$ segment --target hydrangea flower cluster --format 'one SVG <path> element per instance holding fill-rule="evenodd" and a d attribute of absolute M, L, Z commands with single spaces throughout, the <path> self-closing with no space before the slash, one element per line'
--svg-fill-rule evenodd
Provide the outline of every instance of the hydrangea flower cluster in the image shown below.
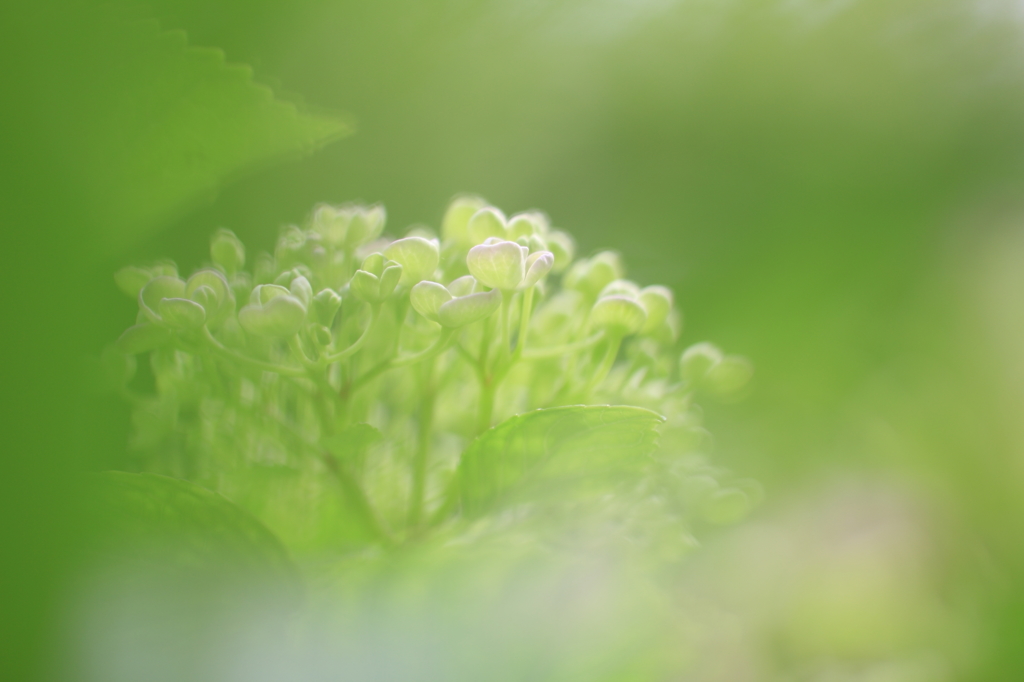
<path fill-rule="evenodd" d="M 136 324 L 125 331 L 108 358 L 117 369 L 122 392 L 135 405 L 132 446 L 140 468 L 198 481 L 236 500 L 298 546 L 390 544 L 422 536 L 458 517 L 470 491 L 467 455 L 491 468 L 486 482 L 507 497 L 508 476 L 523 478 L 527 470 L 508 471 L 511 449 L 532 447 L 543 459 L 589 428 L 610 428 L 613 413 L 573 406 L 630 405 L 661 424 L 659 446 L 640 431 L 627 437 L 652 445 L 636 457 L 647 463 L 631 488 L 629 510 L 659 505 L 658 523 L 676 534 L 697 519 L 721 523 L 740 517 L 757 496 L 755 483 L 733 480 L 708 462 L 710 440 L 693 399 L 698 392 L 731 397 L 743 392 L 753 372 L 749 362 L 704 342 L 678 351 L 681 317 L 670 289 L 657 285 L 642 287 L 626 278 L 621 258 L 611 250 L 576 259 L 574 240 L 537 211 L 508 216 L 478 197 L 457 197 L 448 207 L 438 233 L 418 226 L 399 239 L 383 238 L 386 218 L 383 206 L 317 206 L 304 227 L 284 227 L 272 254 L 259 254 L 248 272 L 246 248 L 231 231 L 220 229 L 210 239 L 210 263 L 183 279 L 171 262 L 121 269 L 116 284 L 140 305 Z M 540 410 L 574 425 L 557 444 L 550 435 L 527 447 L 531 413 Z M 149 353 L 148 371 L 135 378 L 135 356 Z M 517 507 L 539 507 L 538 498 L 526 496 Z"/>

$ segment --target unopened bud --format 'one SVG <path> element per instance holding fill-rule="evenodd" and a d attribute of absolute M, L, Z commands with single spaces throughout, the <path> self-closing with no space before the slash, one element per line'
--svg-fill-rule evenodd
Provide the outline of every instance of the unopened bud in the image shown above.
<path fill-rule="evenodd" d="M 523 289 L 527 289 L 534 286 L 544 278 L 549 273 L 553 266 L 554 262 L 554 255 L 547 251 L 539 251 L 529 255 L 526 260 L 526 274 L 519 288 Z"/>
<path fill-rule="evenodd" d="M 401 284 L 412 287 L 415 283 L 433 276 L 439 262 L 439 246 L 436 240 L 430 240 L 420 237 L 408 237 L 391 243 L 384 251 L 384 256 L 402 266 Z"/>
<path fill-rule="evenodd" d="M 248 332 L 259 336 L 276 337 L 287 337 L 296 333 L 301 329 L 306 316 L 306 308 L 300 300 L 294 297 L 289 289 L 276 285 L 260 285 L 255 288 L 250 297 L 250 304 L 240 310 L 238 316 L 239 323 Z"/>
<path fill-rule="evenodd" d="M 508 222 L 505 232 L 505 238 L 509 240 L 516 240 L 521 237 L 530 238 L 541 231 L 531 214 L 524 213 L 513 216 Z"/>
<path fill-rule="evenodd" d="M 364 301 L 371 302 L 377 302 L 379 297 L 379 289 L 380 279 L 375 275 L 365 270 L 357 270 L 354 274 L 349 284 L 350 290 L 354 296 Z"/>
<path fill-rule="evenodd" d="M 162 298 L 158 305 L 159 312 L 165 324 L 171 327 L 179 329 L 197 329 L 203 326 L 206 316 L 204 308 L 194 301 L 183 298 Z"/>
<path fill-rule="evenodd" d="M 338 249 L 344 245 L 351 217 L 351 213 L 327 204 L 320 204 L 314 210 L 312 221 L 312 228 L 323 238 L 324 242 Z"/>
<path fill-rule="evenodd" d="M 329 329 L 332 325 L 335 317 L 341 305 L 342 301 L 341 297 L 333 289 L 323 289 L 313 298 L 311 307 L 315 321 Z"/>
<path fill-rule="evenodd" d="M 214 264 L 230 275 L 241 269 L 245 262 L 245 249 L 243 244 L 233 232 L 221 227 L 212 234 L 210 245 L 210 254 Z"/>
<path fill-rule="evenodd" d="M 462 196 L 454 199 L 447 209 L 442 221 L 441 234 L 444 241 L 452 241 L 465 249 L 476 243 L 471 240 L 468 230 L 468 224 L 474 213 L 487 206 L 487 202 L 480 197 L 472 196 Z"/>
<path fill-rule="evenodd" d="M 502 296 L 497 288 L 490 291 L 472 294 L 452 299 L 440 306 L 438 313 L 440 323 L 447 328 L 458 328 L 476 322 L 489 316 L 495 312 L 501 304 Z"/>
<path fill-rule="evenodd" d="M 153 274 L 147 269 L 134 266 L 127 266 L 117 271 L 114 276 L 115 282 L 119 289 L 132 298 L 136 299 L 139 293 L 146 284 L 153 278 Z"/>
<path fill-rule="evenodd" d="M 528 249 L 513 242 L 500 241 L 492 244 L 481 244 L 472 248 L 467 256 L 467 265 L 470 272 L 479 282 L 494 289 L 513 290 L 521 284 L 525 276 L 525 264 L 528 253 Z"/>
<path fill-rule="evenodd" d="M 379 277 L 382 273 L 386 259 L 383 254 L 375 252 L 368 255 L 364 258 L 361 265 L 361 269 Z"/>
<path fill-rule="evenodd" d="M 470 294 L 479 292 L 480 288 L 476 279 L 471 275 L 466 275 L 453 280 L 447 287 L 453 296 L 458 297 L 465 296 Z"/>
<path fill-rule="evenodd" d="M 564 232 L 560 231 L 552 231 L 545 237 L 546 247 L 554 256 L 555 260 L 553 271 L 559 273 L 565 270 L 572 262 L 575 252 L 575 244 L 571 236 Z"/>
<path fill-rule="evenodd" d="M 506 235 L 506 218 L 501 211 L 493 207 L 485 207 L 473 214 L 469 220 L 467 227 L 469 239 L 474 244 L 480 244 L 490 237 L 505 239 Z"/>
<path fill-rule="evenodd" d="M 638 300 L 647 312 L 647 321 L 642 332 L 647 333 L 653 332 L 665 322 L 671 312 L 673 304 L 673 296 L 671 290 L 665 287 L 657 285 L 652 285 L 645 288 L 639 292 Z"/>
<path fill-rule="evenodd" d="M 204 309 L 206 316 L 206 324 L 212 328 L 216 328 L 234 311 L 235 303 L 233 291 L 222 274 L 216 270 L 206 269 L 198 271 L 191 276 L 186 284 L 185 295 L 200 304 Z M 209 289 L 202 300 L 195 295 L 201 289 Z"/>
<path fill-rule="evenodd" d="M 165 298 L 185 298 L 186 283 L 176 277 L 162 276 L 153 279 L 140 291 L 138 297 L 140 308 L 144 316 L 150 320 L 159 323 L 164 321 L 158 309 L 160 301 Z"/>
<path fill-rule="evenodd" d="M 377 238 L 382 232 L 385 226 L 386 214 L 384 207 L 380 204 L 369 207 L 355 207 L 352 212 L 345 239 L 345 246 L 349 249 L 353 249 Z"/>
<path fill-rule="evenodd" d="M 321 347 L 326 347 L 330 345 L 332 341 L 332 336 L 329 328 L 323 325 L 313 324 L 310 330 L 310 335 L 317 344 Z"/>
<path fill-rule="evenodd" d="M 641 305 L 628 296 L 612 295 L 600 299 L 594 306 L 591 312 L 591 322 L 593 326 L 607 330 L 609 334 L 617 336 L 625 336 L 637 333 L 643 326 L 646 320 L 646 313 Z"/>
<path fill-rule="evenodd" d="M 611 282 L 602 289 L 598 294 L 598 298 L 602 298 L 613 295 L 624 296 L 634 299 L 637 299 L 640 293 L 640 287 L 632 281 L 619 279 Z"/>
<path fill-rule="evenodd" d="M 401 264 L 391 262 L 384 268 L 380 277 L 379 296 L 381 300 L 385 299 L 393 293 L 403 276 L 404 269 Z"/>
<path fill-rule="evenodd" d="M 300 275 L 292 280 L 289 287 L 291 294 L 300 301 L 301 301 L 304 307 L 308 308 L 312 301 L 313 295 L 312 286 L 306 277 Z"/>
<path fill-rule="evenodd" d="M 727 398 L 735 395 L 748 384 L 753 375 L 754 369 L 750 361 L 740 356 L 728 355 L 711 367 L 705 376 L 703 384 L 708 391 L 722 398 Z"/>
<path fill-rule="evenodd" d="M 680 360 L 680 373 L 683 378 L 695 387 L 701 386 L 703 381 L 709 370 L 723 360 L 723 355 L 720 349 L 708 342 L 702 342 L 694 345 L 686 349 L 683 353 Z"/>
<path fill-rule="evenodd" d="M 421 281 L 414 286 L 410 293 L 410 301 L 413 308 L 421 315 L 434 322 L 439 322 L 438 312 L 442 305 L 452 300 L 453 296 L 446 287 L 438 283 L 430 281 Z"/>
<path fill-rule="evenodd" d="M 564 281 L 567 287 L 580 291 L 592 299 L 596 297 L 606 285 L 617 279 L 621 279 L 624 273 L 620 257 L 614 252 L 607 251 L 600 253 L 589 259 L 577 262 L 567 273 Z"/>

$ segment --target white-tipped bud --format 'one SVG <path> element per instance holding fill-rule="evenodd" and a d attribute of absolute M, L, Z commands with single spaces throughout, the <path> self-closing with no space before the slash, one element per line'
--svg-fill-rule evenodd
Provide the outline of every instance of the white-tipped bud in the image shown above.
<path fill-rule="evenodd" d="M 320 204 L 314 210 L 312 221 L 312 229 L 322 237 L 323 241 L 333 247 L 339 248 L 344 245 L 352 212 L 326 204 Z"/>
<path fill-rule="evenodd" d="M 439 310 L 442 305 L 452 300 L 453 296 L 446 287 L 438 283 L 430 281 L 421 281 L 414 286 L 410 293 L 410 301 L 413 308 L 421 315 L 434 322 L 439 322 Z"/>
<path fill-rule="evenodd" d="M 533 214 L 527 213 L 521 213 L 510 218 L 505 230 L 505 238 L 514 241 L 522 237 L 528 238 L 539 233 L 540 229 Z"/>
<path fill-rule="evenodd" d="M 643 326 L 646 320 L 646 313 L 641 305 L 631 298 L 625 296 L 613 295 L 599 299 L 592 309 L 590 319 L 593 326 L 601 329 L 605 329 L 609 334 L 617 336 L 627 336 L 637 333 Z"/>
<path fill-rule="evenodd" d="M 391 243 L 384 251 L 384 257 L 401 265 L 403 269 L 400 282 L 404 286 L 411 286 L 422 280 L 427 279 L 433 275 L 439 263 L 439 243 L 435 240 L 430 240 L 420 237 L 408 237 Z"/>
<path fill-rule="evenodd" d="M 211 237 L 210 252 L 212 262 L 229 275 L 233 274 L 242 268 L 245 262 L 245 249 L 243 244 L 233 232 L 225 228 L 218 228 Z"/>
<path fill-rule="evenodd" d="M 654 285 L 643 288 L 639 293 L 638 300 L 647 312 L 647 321 L 641 332 L 650 333 L 658 329 L 668 318 L 673 306 L 673 296 L 671 290 L 663 286 Z"/>
<path fill-rule="evenodd" d="M 453 280 L 446 288 L 456 297 L 460 297 L 479 292 L 480 288 L 476 279 L 471 275 L 466 275 Z"/>
<path fill-rule="evenodd" d="M 640 293 L 640 287 L 635 283 L 629 280 L 618 279 L 611 282 L 602 289 L 598 294 L 598 298 L 602 298 L 613 295 L 624 296 L 633 299 L 637 299 Z"/>
<path fill-rule="evenodd" d="M 205 323 L 206 315 L 204 308 L 196 302 L 185 298 L 164 298 L 159 301 L 158 309 L 164 324 L 177 329 L 198 329 Z"/>
<path fill-rule="evenodd" d="M 442 325 L 448 328 L 458 328 L 482 320 L 495 312 L 501 304 L 502 296 L 499 290 L 493 288 L 492 291 L 476 293 L 456 298 L 441 305 L 438 312 L 439 320 Z"/>
<path fill-rule="evenodd" d="M 539 251 L 528 256 L 526 262 L 526 274 L 523 281 L 520 285 L 519 289 L 527 289 L 534 286 L 544 278 L 551 270 L 554 264 L 554 255 L 547 251 Z"/>
<path fill-rule="evenodd" d="M 680 375 L 694 387 L 700 386 L 709 370 L 723 360 L 723 353 L 719 348 L 709 342 L 702 342 L 689 347 L 683 353 L 680 360 Z"/>
<path fill-rule="evenodd" d="M 259 336 L 276 337 L 287 337 L 296 333 L 301 329 L 306 317 L 306 308 L 300 300 L 294 296 L 290 290 L 278 285 L 269 284 L 257 286 L 250 296 L 250 303 L 239 311 L 238 318 L 240 325 L 248 332 Z"/>
<path fill-rule="evenodd" d="M 467 265 L 470 272 L 480 283 L 491 288 L 510 291 L 515 289 L 522 283 L 526 273 L 525 268 L 528 248 L 509 241 L 500 241 L 495 243 L 478 245 L 472 248 L 467 256 Z"/>
<path fill-rule="evenodd" d="M 506 218 L 501 211 L 493 207 L 485 207 L 474 213 L 469 220 L 467 227 L 468 236 L 472 244 L 481 244 L 488 238 L 492 237 L 505 240 L 506 234 Z"/>
<path fill-rule="evenodd" d="M 289 289 L 293 296 L 302 302 L 303 306 L 308 308 L 312 302 L 313 294 L 312 286 L 306 277 L 300 275 L 294 278 L 289 285 Z"/>

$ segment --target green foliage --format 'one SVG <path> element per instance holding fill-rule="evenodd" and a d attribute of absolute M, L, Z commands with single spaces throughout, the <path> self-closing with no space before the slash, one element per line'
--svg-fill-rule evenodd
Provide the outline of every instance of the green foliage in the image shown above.
<path fill-rule="evenodd" d="M 560 288 L 558 275 L 572 262 L 572 240 L 537 211 L 507 217 L 480 199 L 457 198 L 445 217 L 443 241 L 421 226 L 399 239 L 383 237 L 383 207 L 318 205 L 306 225 L 283 228 L 273 253 L 257 255 L 252 273 L 243 270 L 246 249 L 233 233 L 220 228 L 211 239 L 211 264 L 183 280 L 169 263 L 122 269 L 114 280 L 140 304 L 138 323 L 126 331 L 116 347 L 130 355 L 148 352 L 153 393 L 142 392 L 147 372 L 127 373 L 108 356 L 111 380 L 134 405 L 133 450 L 140 468 L 190 479 L 218 490 L 247 508 L 296 550 L 320 552 L 402 544 L 441 532 L 458 534 L 478 521 L 514 515 L 563 519 L 564 527 L 615 520 L 627 534 L 641 527 L 672 529 L 653 540 L 679 546 L 695 519 L 719 523 L 737 521 L 750 505 L 746 492 L 718 485 L 724 473 L 707 465 L 708 443 L 693 396 L 700 389 L 725 398 L 739 393 L 750 381 L 749 363 L 703 345 L 678 356 L 679 317 L 670 290 L 622 279 L 625 269 L 616 253 L 603 252 L 568 269 Z M 695 375 L 693 355 L 704 357 Z"/>
<path fill-rule="evenodd" d="M 511 418 L 478 438 L 462 456 L 457 477 L 462 512 L 471 519 L 509 506 L 523 500 L 531 501 L 542 500 L 550 495 L 560 502 L 572 501 L 573 493 L 606 494 L 644 470 L 649 461 L 646 457 L 655 447 L 655 429 L 664 419 L 646 409 L 624 406 L 568 406 L 535 411 Z"/>

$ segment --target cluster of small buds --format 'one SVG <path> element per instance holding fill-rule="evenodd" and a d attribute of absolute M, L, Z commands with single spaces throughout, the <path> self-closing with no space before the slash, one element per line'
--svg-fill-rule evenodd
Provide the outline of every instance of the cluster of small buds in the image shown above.
<path fill-rule="evenodd" d="M 314 451 L 330 450 L 333 437 L 353 424 L 369 422 L 387 437 L 404 432 L 411 417 L 428 431 L 407 448 L 418 451 L 439 440 L 442 431 L 466 444 L 501 419 L 533 409 L 572 404 L 630 404 L 648 407 L 668 417 L 666 429 L 699 430 L 691 398 L 698 391 L 724 397 L 741 393 L 753 374 L 750 363 L 703 342 L 680 352 L 677 346 L 682 319 L 670 289 L 657 285 L 643 287 L 627 279 L 620 255 L 608 250 L 577 260 L 572 236 L 552 227 L 545 213 L 530 211 L 508 216 L 479 197 L 458 197 L 448 206 L 437 235 L 420 226 L 397 240 L 383 237 L 387 217 L 382 206 L 317 206 L 305 227 L 284 227 L 271 254 L 257 255 L 251 273 L 245 270 L 246 248 L 232 232 L 219 228 L 210 239 L 210 263 L 183 280 L 172 262 L 121 269 L 115 283 L 139 304 L 137 323 L 121 336 L 117 348 L 129 356 L 152 351 L 158 390 L 189 386 L 165 397 L 180 414 L 186 394 L 196 401 L 195 413 L 207 409 L 251 415 L 252 439 L 226 433 L 216 446 L 206 425 L 203 437 L 180 439 L 190 444 L 189 463 L 208 461 L 216 448 L 266 452 L 268 442 L 277 442 L 286 461 L 295 434 Z M 263 423 L 267 413 L 288 424 L 280 434 Z M 409 403 L 410 390 L 430 394 L 429 400 Z M 425 482 L 418 479 L 409 495 L 422 497 Z M 703 442 L 669 434 L 665 442 Z M 178 417 L 169 421 L 174 429 L 186 428 Z"/>

